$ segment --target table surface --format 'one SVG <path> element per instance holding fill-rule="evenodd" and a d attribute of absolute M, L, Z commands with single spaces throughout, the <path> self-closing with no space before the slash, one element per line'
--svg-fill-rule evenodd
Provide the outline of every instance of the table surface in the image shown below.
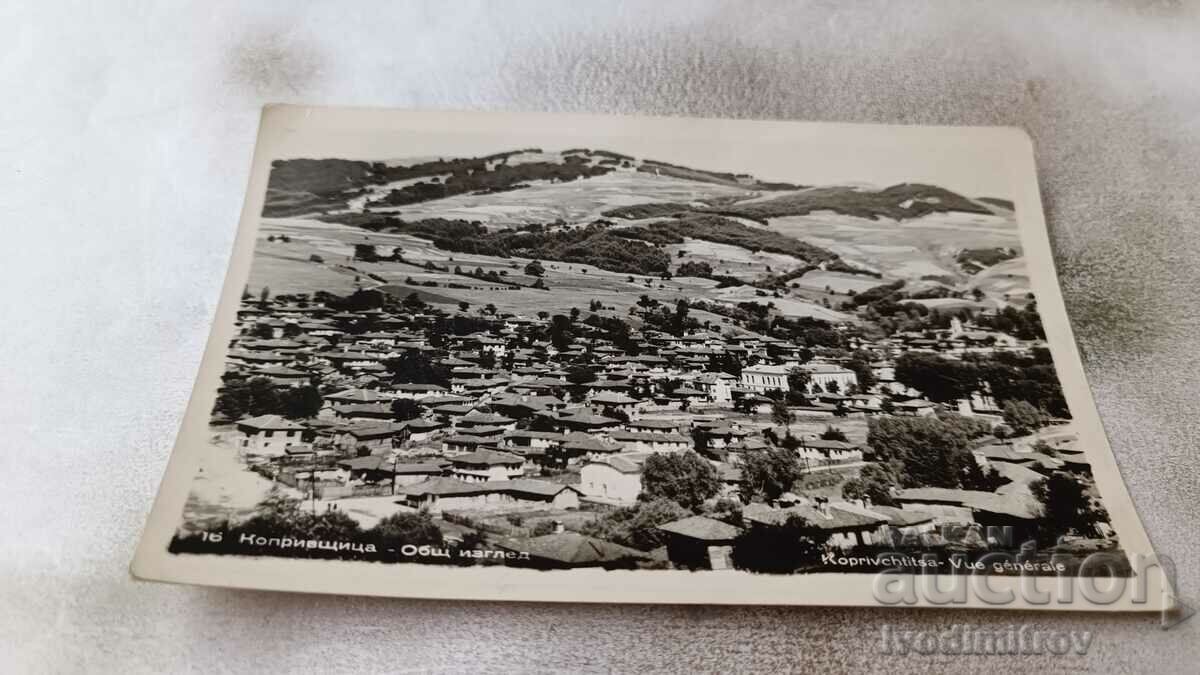
<path fill-rule="evenodd" d="M 877 2 L 415 3 L 4 3 L 0 8 L 0 212 L 6 217 L 0 336 L 0 511 L 8 522 L 0 531 L 0 664 L 18 671 L 258 671 L 262 670 L 565 671 L 832 669 L 971 671 L 1014 666 L 1053 670 L 1188 671 L 1200 660 L 1200 619 L 1164 632 L 1155 618 L 854 609 L 583 606 L 426 602 L 232 591 L 131 582 L 126 568 L 158 484 L 201 356 L 238 221 L 260 107 L 267 102 L 466 109 L 573 111 L 927 124 L 1016 125 L 1034 136 L 1056 262 L 1095 396 L 1139 511 L 1158 550 L 1176 561 L 1182 595 L 1200 595 L 1200 547 L 1191 528 L 1200 518 L 1194 426 L 1200 359 L 1200 279 L 1192 267 L 1200 252 L 1200 74 L 1200 11 L 1194 3 L 947 2 L 926 4 Z M 961 622 L 1095 631 L 1087 657 L 885 657 L 879 651 L 881 626 L 939 630 Z"/>

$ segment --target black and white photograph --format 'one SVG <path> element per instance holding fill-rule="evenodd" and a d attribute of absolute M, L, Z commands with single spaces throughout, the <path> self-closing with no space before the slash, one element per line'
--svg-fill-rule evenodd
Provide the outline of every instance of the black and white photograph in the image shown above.
<path fill-rule="evenodd" d="M 1048 339 L 1042 292 L 1054 286 L 1053 269 L 1037 269 L 1005 158 L 969 147 L 908 162 L 896 146 L 863 144 L 863 156 L 883 152 L 885 170 L 856 158 L 857 142 L 817 131 L 790 142 L 731 154 L 728 147 L 756 127 L 656 144 L 631 135 L 589 134 L 567 117 L 568 133 L 537 134 L 539 120 L 474 118 L 495 127 L 494 134 L 465 133 L 443 147 L 431 131 L 418 153 L 404 154 L 380 131 L 386 151 L 364 157 L 361 145 L 340 155 L 318 142 L 309 152 L 262 155 L 265 189 L 247 198 L 246 275 L 226 280 L 231 321 L 211 351 L 214 388 L 191 402 L 204 427 L 182 436 L 195 463 L 167 544 L 168 559 L 296 559 L 390 566 L 493 567 L 543 571 L 635 571 L 649 583 L 664 572 L 727 576 L 871 575 L 889 572 L 978 570 L 996 576 L 1133 576 L 1127 547 L 1093 469 L 1110 451 L 1065 395 L 1060 365 L 1075 355 Z"/>

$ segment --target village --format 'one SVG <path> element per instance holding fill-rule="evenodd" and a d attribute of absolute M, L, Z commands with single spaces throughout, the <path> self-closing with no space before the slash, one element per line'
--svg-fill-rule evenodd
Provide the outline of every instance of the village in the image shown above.
<path fill-rule="evenodd" d="M 1049 363 L 1045 345 L 955 316 L 943 328 L 866 336 L 855 325 L 808 324 L 824 336 L 817 345 L 748 330 L 740 321 L 701 325 L 685 318 L 689 305 L 606 307 L 597 301 L 564 315 L 525 315 L 428 306 L 416 292 L 402 298 L 378 291 L 268 297 L 244 296 L 211 424 L 213 453 L 252 481 L 255 503 L 241 510 L 206 507 L 194 493 L 183 535 L 263 514 L 263 504 L 287 503 L 288 513 L 317 518 L 336 513 L 354 533 L 395 526 L 416 544 L 521 555 L 543 568 L 618 567 L 799 571 L 823 551 L 989 549 L 1035 539 L 1055 544 L 1060 533 L 1046 530 L 1049 484 L 1088 485 L 1090 466 L 1067 417 L 1013 398 L 1024 385 L 980 376 L 963 386 L 944 386 L 963 363 L 989 374 L 988 364 L 1007 363 L 1011 372 Z M 1077 529 L 1103 542 L 1107 526 L 1086 494 L 1084 512 L 1099 514 Z M 673 315 L 678 321 L 634 321 L 639 315 Z"/>

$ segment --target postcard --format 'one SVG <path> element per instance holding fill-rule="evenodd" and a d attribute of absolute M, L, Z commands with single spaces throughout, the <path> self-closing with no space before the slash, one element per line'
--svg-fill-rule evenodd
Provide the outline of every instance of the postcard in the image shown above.
<path fill-rule="evenodd" d="M 1170 585 L 1127 494 L 1089 391 L 1055 276 L 1029 137 L 1016 129 L 888 126 L 580 115 L 428 112 L 269 106 L 264 112 L 235 250 L 195 389 L 132 569 L 141 579 L 274 590 L 412 597 L 535 601 L 936 606 L 1157 611 L 1174 605 Z"/>

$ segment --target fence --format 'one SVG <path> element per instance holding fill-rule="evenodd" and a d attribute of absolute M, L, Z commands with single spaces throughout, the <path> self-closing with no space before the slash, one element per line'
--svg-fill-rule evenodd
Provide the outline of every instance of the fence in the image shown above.
<path fill-rule="evenodd" d="M 317 485 L 317 494 L 320 499 L 328 500 L 361 497 L 384 496 L 389 496 L 393 494 L 391 485 Z"/>

